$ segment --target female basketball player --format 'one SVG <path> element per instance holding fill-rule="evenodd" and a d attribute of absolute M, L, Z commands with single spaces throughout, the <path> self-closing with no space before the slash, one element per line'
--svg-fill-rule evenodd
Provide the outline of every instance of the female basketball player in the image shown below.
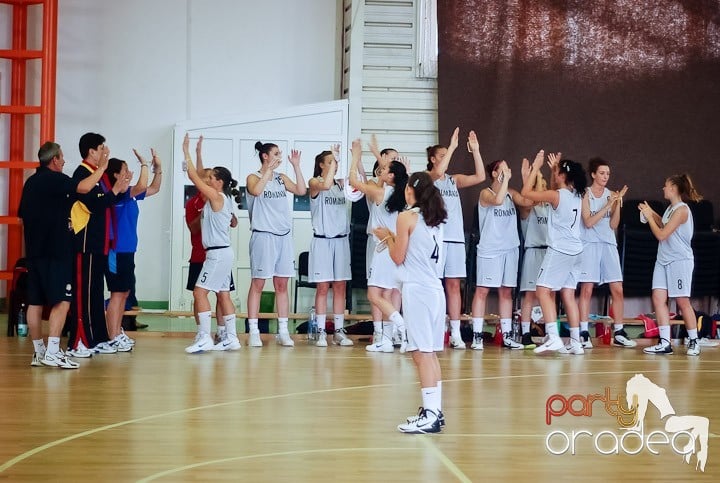
<path fill-rule="evenodd" d="M 404 320 L 390 300 L 391 290 L 398 288 L 397 269 L 392 263 L 383 240 L 375 236 L 377 250 L 373 257 L 368 280 L 368 300 L 376 309 L 373 313 L 374 332 L 372 344 L 365 348 L 371 352 L 393 352 L 392 324 L 404 328 Z M 379 179 L 383 186 L 370 182 L 362 182 L 358 176 L 358 165 L 362 154 L 360 140 L 355 140 L 352 146 L 352 162 L 349 175 L 349 180 L 352 187 L 364 193 L 367 199 L 371 202 L 369 223 L 373 229 L 380 227 L 395 228 L 398 214 L 405 208 L 404 188 L 407 182 L 407 172 L 405 166 L 398 161 L 391 161 L 388 166 L 380 167 Z M 376 314 L 388 316 L 390 322 L 384 323 Z M 402 345 L 400 351 L 405 351 Z"/>
<path fill-rule="evenodd" d="M 311 215 L 313 234 L 309 254 L 309 281 L 317 284 L 315 306 L 317 316 L 318 334 L 317 346 L 327 347 L 327 340 L 325 330 L 328 292 L 331 282 L 333 293 L 334 342 L 342 346 L 352 346 L 353 342 L 347 337 L 343 327 L 346 295 L 346 281 L 352 278 L 350 262 L 349 225 L 349 214 L 341 181 L 335 179 L 338 167 L 339 145 L 334 145 L 331 151 L 323 151 L 316 156 L 313 177 L 309 181 Z"/>
<path fill-rule="evenodd" d="M 516 205 L 528 207 L 532 205 L 532 201 L 525 198 L 515 190 L 508 187 L 511 171 L 505 161 L 499 160 L 488 165 L 486 169 L 492 180 L 491 185 L 481 191 L 478 204 L 479 232 L 480 236 L 477 248 L 476 288 L 472 304 L 473 330 L 474 335 L 471 348 L 475 350 L 483 350 L 483 341 L 482 336 L 487 297 L 491 288 L 498 288 L 500 320 L 503 337 L 503 346 L 510 349 L 521 349 L 525 347 L 512 339 L 512 289 L 517 286 L 519 251 L 519 239 L 517 225 Z"/>
<path fill-rule="evenodd" d="M 422 405 L 417 416 L 413 416 L 397 427 L 400 432 L 418 434 L 439 432 L 444 422 L 441 401 L 441 371 L 436 352 L 442 351 L 445 328 L 445 297 L 440 279 L 442 274 L 443 224 L 447 215 L 441 195 L 427 172 L 418 172 L 411 176 L 405 189 L 405 197 L 411 209 L 398 215 L 396 234 L 386 227 L 375 228 L 374 233 L 378 238 L 386 240 L 389 255 L 394 263 L 398 265 L 398 271 L 401 282 L 403 310 L 407 321 L 407 350 L 411 352 L 418 371 L 421 387 Z"/>
<path fill-rule="evenodd" d="M 215 167 L 208 183 L 196 170 L 189 151 L 189 137 L 186 133 L 183 142 L 183 150 L 189 178 L 206 199 L 202 214 L 201 223 L 202 242 L 206 252 L 206 258 L 193 291 L 194 303 L 197 308 L 199 322 L 197 335 L 194 343 L 185 349 L 190 354 L 214 349 L 214 344 L 210 335 L 211 309 L 208 294 L 211 290 L 216 293 L 218 304 L 222 306 L 223 320 L 226 330 L 224 338 L 221 342 L 227 350 L 236 350 L 241 347 L 236 330 L 235 307 L 230 297 L 231 274 L 234 255 L 231 246 L 229 231 L 233 214 L 233 195 L 238 194 L 235 188 L 237 181 L 233 179 L 229 170 L 223 167 Z"/>
<path fill-rule="evenodd" d="M 443 276 L 445 280 L 445 289 L 447 300 L 447 306 L 450 323 L 450 347 L 457 349 L 467 348 L 461 337 L 460 328 L 461 303 L 460 282 L 466 278 L 466 255 L 463 217 L 459 194 L 459 189 L 476 185 L 484 181 L 486 176 L 482 158 L 480 154 L 477 137 L 474 131 L 470 131 L 468 138 L 468 150 L 472 153 L 475 169 L 475 173 L 471 175 L 459 174 L 450 175 L 446 174 L 452 156 L 458 145 L 459 128 L 455 128 L 448 147 L 438 145 L 427 147 L 428 164 L 427 170 L 442 195 L 448 215 L 444 228 L 444 245 Z"/>
<path fill-rule="evenodd" d="M 626 185 L 618 192 L 612 192 L 606 187 L 611 173 L 609 163 L 600 158 L 592 158 L 589 163 L 588 170 L 593 182 L 583 197 L 582 214 L 584 227 L 583 234 L 583 252 L 581 258 L 579 310 L 580 314 L 580 337 L 584 348 L 592 348 L 588 325 L 590 305 L 594 285 L 608 283 L 612 299 L 613 316 L 615 316 L 613 344 L 620 347 L 636 347 L 636 342 L 629 339 L 623 325 L 624 305 L 622 274 L 615 232 L 619 224 L 622 199 L 628 189 Z"/>
<path fill-rule="evenodd" d="M 670 329 L 667 303 L 668 297 L 675 298 L 678 308 L 681 312 L 688 334 L 687 355 L 697 356 L 701 353 L 697 335 L 697 322 L 695 312 L 690 302 L 692 274 L 694 266 L 694 257 L 691 245 L 694 227 L 692 214 L 685 200 L 699 201 L 703 198 L 696 190 L 688 174 L 672 175 L 666 180 L 663 189 L 664 198 L 669 201 L 670 205 L 661 217 L 645 202 L 639 204 L 639 210 L 646 220 L 654 236 L 659 240 L 657 258 L 653 274 L 652 289 L 652 300 L 659 327 L 659 344 L 645 348 L 644 352 L 650 354 L 672 354 L 673 350 L 670 341 Z"/>
<path fill-rule="evenodd" d="M 293 149 L 288 159 L 294 170 L 296 179 L 294 183 L 287 175 L 274 171 L 282 163 L 282 154 L 276 144 L 256 142 L 255 146 L 261 162 L 261 170 L 246 177 L 248 207 L 252 232 L 249 245 L 251 272 L 252 278 L 248 294 L 249 346 L 254 347 L 262 346 L 258 325 L 258 318 L 261 294 L 267 279 L 273 278 L 278 316 L 278 330 L 277 341 L 283 346 L 294 347 L 294 341 L 290 338 L 288 328 L 289 300 L 287 288 L 289 278 L 295 275 L 294 262 L 294 254 L 291 233 L 292 219 L 286 191 L 302 197 L 307 191 L 300 167 L 301 152 Z"/>
<path fill-rule="evenodd" d="M 547 341 L 533 350 L 536 354 L 548 351 L 557 351 L 567 354 L 584 354 L 579 333 L 579 315 L 575 295 L 582 245 L 580 228 L 581 218 L 581 203 L 587 184 L 584 170 L 579 163 L 568 160 L 560 160 L 560 154 L 550 154 L 548 162 L 552 170 L 551 187 L 557 188 L 544 191 L 534 190 L 536 176 L 544 162 L 544 151 L 541 150 L 534 160 L 530 174 L 523 184 L 522 195 L 536 202 L 545 202 L 551 205 L 548 216 L 548 248 L 539 272 L 536 285 L 536 294 L 541 306 L 546 325 Z M 559 290 L 566 309 L 570 330 L 570 343 L 565 347 L 559 336 L 556 322 L 557 314 L 555 303 L 555 294 Z"/>

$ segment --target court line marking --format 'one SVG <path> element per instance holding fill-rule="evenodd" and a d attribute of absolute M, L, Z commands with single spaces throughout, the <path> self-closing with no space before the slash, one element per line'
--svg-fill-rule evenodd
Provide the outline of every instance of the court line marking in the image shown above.
<path fill-rule="evenodd" d="M 156 479 L 193 469 L 200 467 L 226 463 L 228 462 L 280 456 L 291 456 L 313 454 L 334 453 L 367 452 L 381 451 L 385 452 L 390 451 L 417 451 L 417 448 L 403 448 L 394 447 L 390 448 L 341 448 L 327 449 L 299 450 L 240 456 L 206 461 L 173 468 L 148 476 L 137 481 L 137 483 L 143 483 L 152 481 Z"/>
<path fill-rule="evenodd" d="M 229 401 L 202 406 L 180 409 L 163 413 L 159 413 L 138 418 L 132 419 L 94 428 L 47 443 L 29 450 L 7 461 L 0 466 L 0 474 L 18 463 L 43 451 L 67 442 L 104 431 L 128 425 L 185 413 L 234 405 L 285 398 L 321 394 L 344 391 L 408 385 L 419 385 L 418 381 L 413 383 L 391 384 L 382 384 L 336 388 L 271 395 L 239 400 Z M 542 373 L 543 374 L 524 374 L 500 376 L 491 376 L 475 378 L 464 378 L 443 380 L 444 384 L 448 382 L 458 382 L 545 377 L 550 375 Z M 572 372 L 552 374 L 553 377 L 624 374 L 635 374 L 638 370 L 628 371 L 610 371 Z M 672 370 L 661 369 L 657 370 L 642 371 L 646 373 L 685 373 L 689 370 Z M 718 370 L 692 369 L 696 373 L 718 373 Z"/>
<path fill-rule="evenodd" d="M 449 458 L 434 444 L 430 438 L 423 438 L 422 436 L 419 440 L 423 445 L 436 455 L 436 456 L 448 469 L 460 481 L 464 483 L 472 483 L 472 480 Z"/>

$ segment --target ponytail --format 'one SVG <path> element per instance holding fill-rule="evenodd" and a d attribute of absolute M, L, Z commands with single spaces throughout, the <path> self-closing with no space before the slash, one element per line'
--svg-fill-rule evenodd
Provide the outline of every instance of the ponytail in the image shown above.
<path fill-rule="evenodd" d="M 671 176 L 666 180 L 678 188 L 678 192 L 682 199 L 686 201 L 689 200 L 696 202 L 700 202 L 703 198 L 694 186 L 692 180 L 688 174 L 685 173 Z"/>
<path fill-rule="evenodd" d="M 416 172 L 411 175 L 408 181 L 408 186 L 414 191 L 416 203 L 412 206 L 419 208 L 425 222 L 428 226 L 433 227 L 440 225 L 447 219 L 447 213 L 441 193 L 434 184 L 430 175 L 426 172 Z"/>
<path fill-rule="evenodd" d="M 565 175 L 566 184 L 572 186 L 577 197 L 583 197 L 587 188 L 587 178 L 584 170 L 581 164 L 574 161 L 565 159 L 565 160 L 560 161 L 559 167 L 559 173 Z"/>
<path fill-rule="evenodd" d="M 390 213 L 403 211 L 406 205 L 406 202 L 404 192 L 408 179 L 408 175 L 405 166 L 401 163 L 397 161 L 392 161 L 388 168 L 390 173 L 394 174 L 394 188 L 393 192 L 386 202 L 386 210 Z"/>
<path fill-rule="evenodd" d="M 238 184 L 236 180 L 232 178 L 230 171 L 224 167 L 221 166 L 213 168 L 213 173 L 216 179 L 223 181 L 223 193 L 228 197 L 234 197 L 238 203 L 239 192 L 236 188 L 237 184 Z"/>

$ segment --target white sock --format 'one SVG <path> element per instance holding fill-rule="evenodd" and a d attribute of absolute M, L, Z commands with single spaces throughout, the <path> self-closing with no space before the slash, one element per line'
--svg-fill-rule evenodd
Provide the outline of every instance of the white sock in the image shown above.
<path fill-rule="evenodd" d="M 483 331 L 484 322 L 484 318 L 482 317 L 477 318 L 473 317 L 472 319 L 473 327 L 473 332 L 476 333 L 482 333 Z"/>
<path fill-rule="evenodd" d="M 326 314 L 317 314 L 316 316 L 316 320 L 318 333 L 322 332 L 323 333 L 325 332 L 326 326 Z"/>
<path fill-rule="evenodd" d="M 521 322 L 522 329 L 522 333 L 523 335 L 529 333 L 530 331 L 531 323 L 529 322 Z"/>
<path fill-rule="evenodd" d="M 438 381 L 437 385 L 438 399 L 438 410 L 442 411 L 442 381 Z"/>
<path fill-rule="evenodd" d="M 373 326 L 374 334 L 381 334 L 383 330 L 383 322 L 381 321 L 373 321 Z"/>
<path fill-rule="evenodd" d="M 335 314 L 334 316 L 333 314 L 334 324 L 334 329 L 335 331 L 339 331 L 340 329 L 344 328 L 344 314 Z"/>
<path fill-rule="evenodd" d="M 586 321 L 581 321 L 580 324 L 580 331 L 589 331 L 589 323 Z"/>
<path fill-rule="evenodd" d="M 227 331 L 227 330 L 225 325 L 218 325 L 217 328 L 217 334 L 219 339 L 224 339 L 226 335 Z"/>
<path fill-rule="evenodd" d="M 37 340 L 33 340 L 34 351 L 38 353 L 46 352 L 46 348 L 43 339 L 39 339 Z M 50 337 L 48 343 L 49 344 L 50 342 Z"/>
<path fill-rule="evenodd" d="M 252 333 L 259 333 L 258 323 L 258 319 L 256 318 L 249 318 L 248 320 L 248 324 L 249 332 Z"/>
<path fill-rule="evenodd" d="M 60 343 L 60 338 L 58 337 L 48 337 L 48 340 L 47 353 L 53 355 L 58 353 L 60 349 L 59 345 Z M 42 339 L 41 342 L 42 344 Z"/>
<path fill-rule="evenodd" d="M 460 336 L 461 332 L 460 331 L 460 320 L 450 320 L 451 335 L 456 336 Z"/>
<path fill-rule="evenodd" d="M 697 329 L 689 329 L 687 330 L 688 334 L 688 338 L 691 339 L 696 339 L 698 338 Z"/>
<path fill-rule="evenodd" d="M 237 337 L 236 318 L 235 314 L 224 315 L 223 318 L 225 325 L 226 332 L 228 336 Z"/>
<path fill-rule="evenodd" d="M 211 326 L 211 313 L 212 312 L 208 311 L 198 313 L 198 317 L 199 321 L 198 331 L 206 334 L 210 334 Z"/>
<path fill-rule="evenodd" d="M 391 314 L 389 318 L 393 323 L 398 330 L 404 330 L 405 324 L 403 317 L 402 317 L 398 311 L 396 311 Z"/>
<path fill-rule="evenodd" d="M 569 330 L 570 334 L 570 338 L 578 342 L 580 341 L 580 328 L 578 327 L 571 327 Z"/>
<path fill-rule="evenodd" d="M 501 330 L 503 334 L 511 334 L 512 332 L 512 319 L 510 318 L 501 318 L 500 321 L 501 326 Z"/>
<path fill-rule="evenodd" d="M 393 323 L 389 321 L 383 321 L 382 324 L 382 332 L 384 337 L 386 337 L 391 338 L 393 334 Z"/>
<path fill-rule="evenodd" d="M 288 328 L 288 319 L 289 318 L 286 317 L 282 318 L 278 318 L 278 332 L 281 333 L 285 333 L 285 334 L 289 333 Z"/>
<path fill-rule="evenodd" d="M 439 412 L 441 404 L 440 403 L 440 392 L 437 387 L 423 388 L 421 390 L 423 404 L 423 408 L 433 410 L 436 414 Z"/>
<path fill-rule="evenodd" d="M 545 326 L 546 334 L 551 337 L 559 337 L 559 333 L 558 329 L 557 324 L 556 322 L 549 322 L 545 324 Z"/>
<path fill-rule="evenodd" d="M 666 325 L 664 326 L 660 326 L 658 327 L 659 331 L 659 338 L 664 339 L 669 342 L 670 340 L 670 335 L 671 331 L 670 329 L 670 325 Z"/>
<path fill-rule="evenodd" d="M 619 324 L 615 323 L 614 326 L 614 331 L 616 332 L 624 329 L 624 324 Z"/>

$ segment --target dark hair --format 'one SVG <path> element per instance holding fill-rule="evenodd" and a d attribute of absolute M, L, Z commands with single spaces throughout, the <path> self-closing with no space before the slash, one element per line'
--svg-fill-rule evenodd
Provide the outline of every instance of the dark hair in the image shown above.
<path fill-rule="evenodd" d="M 397 153 L 397 150 L 393 148 L 385 148 L 380 151 L 381 156 L 382 155 L 386 155 L 393 151 Z"/>
<path fill-rule="evenodd" d="M 572 185 L 576 196 L 583 197 L 587 188 L 587 178 L 585 172 L 580 163 L 570 160 L 560 160 L 558 168 L 560 173 L 565 175 L 566 184 Z"/>
<path fill-rule="evenodd" d="M 684 201 L 691 200 L 695 202 L 700 202 L 703 198 L 696 189 L 689 175 L 685 173 L 681 174 L 673 175 L 667 178 L 667 181 L 676 186 L 681 197 Z"/>
<path fill-rule="evenodd" d="M 235 188 L 237 185 L 237 181 L 233 179 L 231 173 L 227 168 L 220 166 L 213 168 L 213 174 L 215 178 L 223 182 L 223 192 L 227 197 L 238 196 L 240 192 Z"/>
<path fill-rule="evenodd" d="M 79 143 L 79 147 L 80 155 L 82 159 L 86 159 L 88 157 L 90 149 L 95 149 L 104 143 L 106 139 L 102 135 L 95 133 L 90 132 L 81 136 Z"/>
<path fill-rule="evenodd" d="M 599 157 L 595 157 L 590 159 L 588 165 L 588 173 L 593 174 L 602 166 L 606 166 L 610 167 L 610 163 Z"/>
<path fill-rule="evenodd" d="M 117 158 L 110 158 L 108 161 L 108 165 L 105 172 L 113 186 L 114 186 L 117 180 L 115 175 L 121 171 L 123 166 L 126 162 Z"/>
<path fill-rule="evenodd" d="M 43 144 L 39 149 L 38 153 L 38 157 L 41 167 L 47 167 L 54 157 L 59 157 L 61 148 L 59 144 L 52 142 L 48 141 Z"/>
<path fill-rule="evenodd" d="M 375 177 L 378 169 L 379 167 L 379 161 L 376 160 L 373 166 L 372 175 L 372 177 Z"/>
<path fill-rule="evenodd" d="M 487 165 L 485 168 L 487 174 L 490 179 L 492 179 L 492 174 L 497 168 L 499 164 L 503 162 L 503 160 L 495 160 Z"/>
<path fill-rule="evenodd" d="M 408 187 L 414 191 L 416 201 L 413 206 L 419 208 L 426 224 L 431 227 L 437 226 L 443 223 L 447 218 L 447 213 L 441 193 L 434 184 L 430 175 L 426 172 L 416 172 L 411 175 L 408 181 Z"/>
<path fill-rule="evenodd" d="M 269 154 L 273 147 L 278 147 L 276 144 L 272 143 L 267 143 L 263 144 L 263 143 L 259 141 L 255 143 L 255 150 L 258 151 L 260 161 L 263 162 L 262 154 L 270 155 Z"/>
<path fill-rule="evenodd" d="M 332 152 L 327 150 L 320 152 L 315 158 L 315 161 L 313 177 L 315 177 L 319 176 L 322 172 L 321 164 L 324 160 L 325 157 L 332 154 Z"/>
<path fill-rule="evenodd" d="M 432 157 L 436 156 L 438 150 L 446 147 L 441 145 L 437 144 L 439 145 L 428 146 L 426 149 L 427 155 L 427 165 L 426 170 L 431 171 L 434 165 L 431 160 Z"/>
<path fill-rule="evenodd" d="M 408 175 L 404 164 L 397 161 L 392 161 L 388 167 L 388 171 L 394 175 L 394 191 L 388 199 L 386 203 L 386 210 L 390 213 L 403 211 L 406 205 L 404 190 L 408 180 Z"/>

